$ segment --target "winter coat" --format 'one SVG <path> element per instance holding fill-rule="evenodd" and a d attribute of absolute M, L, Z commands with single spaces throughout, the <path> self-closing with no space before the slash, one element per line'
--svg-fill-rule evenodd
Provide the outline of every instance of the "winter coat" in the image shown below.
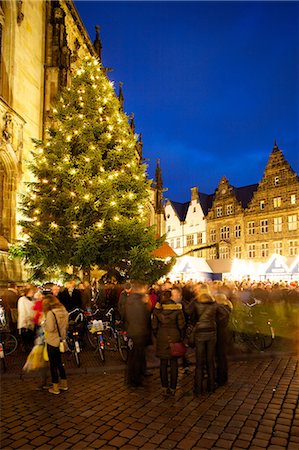
<path fill-rule="evenodd" d="M 76 308 L 82 308 L 82 301 L 81 294 L 80 290 L 75 288 L 71 291 L 71 295 L 67 288 L 66 287 L 63 291 L 59 292 L 58 296 L 57 296 L 59 300 L 63 305 L 66 309 L 69 312 L 75 309 Z"/>
<path fill-rule="evenodd" d="M 17 328 L 20 329 L 34 329 L 33 317 L 34 315 L 33 307 L 33 303 L 28 297 L 24 296 L 23 296 L 19 298 L 17 306 L 18 308 L 18 323 Z"/>
<path fill-rule="evenodd" d="M 156 353 L 159 358 L 170 358 L 170 342 L 174 343 L 182 341 L 185 327 L 185 319 L 181 304 L 170 301 L 162 304 L 157 303 L 153 312 L 152 325 L 153 333 L 157 338 L 156 349 Z"/>
<path fill-rule="evenodd" d="M 151 332 L 150 323 L 150 307 L 147 296 L 145 294 L 137 293 L 133 293 L 128 296 L 125 303 L 124 312 L 124 317 L 125 325 L 127 332 L 128 336 L 133 338 L 145 338 L 147 341 L 150 337 Z"/>
<path fill-rule="evenodd" d="M 216 321 L 221 319 L 223 312 L 220 311 L 219 306 L 211 296 L 210 299 L 204 300 L 199 301 L 199 300 L 194 301 L 193 305 L 192 322 L 195 323 L 195 336 L 196 340 L 200 340 L 205 341 L 216 337 Z M 215 317 L 220 314 L 220 318 Z"/>
<path fill-rule="evenodd" d="M 54 347 L 59 347 L 60 339 L 59 332 L 62 340 L 66 340 L 66 335 L 68 324 L 68 314 L 67 310 L 63 307 L 59 308 L 53 308 L 53 310 L 48 311 L 46 315 L 46 319 L 44 327 L 45 333 L 45 339 L 48 344 Z M 59 333 L 58 330 L 57 325 L 58 323 Z M 56 317 L 55 321 L 54 313 Z M 56 320 L 57 320 L 57 324 L 56 325 Z"/>

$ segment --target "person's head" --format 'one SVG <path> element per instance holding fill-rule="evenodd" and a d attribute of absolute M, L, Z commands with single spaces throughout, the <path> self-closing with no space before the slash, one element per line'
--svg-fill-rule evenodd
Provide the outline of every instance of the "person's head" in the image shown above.
<path fill-rule="evenodd" d="M 42 291 L 41 290 L 37 290 L 34 294 L 33 296 L 33 300 L 36 301 L 42 300 L 44 297 L 44 295 Z"/>
<path fill-rule="evenodd" d="M 46 313 L 55 308 L 63 308 L 63 306 L 60 302 L 55 296 L 51 294 L 47 294 L 44 299 L 43 302 L 43 311 Z"/>
<path fill-rule="evenodd" d="M 56 298 L 59 293 L 60 291 L 60 286 L 56 284 L 53 284 L 52 288 L 51 289 L 52 293 Z"/>
<path fill-rule="evenodd" d="M 174 302 L 179 303 L 181 302 L 182 298 L 182 292 L 180 287 L 178 286 L 173 286 L 171 290 L 171 298 Z"/>
<path fill-rule="evenodd" d="M 31 284 L 28 285 L 27 284 L 23 290 L 24 295 L 27 297 L 32 298 L 37 291 L 37 287 Z"/>
<path fill-rule="evenodd" d="M 206 303 L 215 302 L 215 299 L 208 293 L 203 293 L 198 296 L 197 297 L 197 301 L 201 303 Z"/>
<path fill-rule="evenodd" d="M 171 299 L 171 294 L 172 294 L 171 290 L 165 290 L 167 291 L 163 291 L 161 298 L 161 303 L 168 303 Z"/>

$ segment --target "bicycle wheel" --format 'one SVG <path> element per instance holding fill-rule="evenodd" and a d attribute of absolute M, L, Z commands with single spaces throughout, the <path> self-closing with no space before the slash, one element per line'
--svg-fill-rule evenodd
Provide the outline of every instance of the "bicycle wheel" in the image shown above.
<path fill-rule="evenodd" d="M 272 344 L 274 339 L 275 339 L 275 331 L 270 320 L 267 324 L 269 328 L 268 331 L 268 332 L 265 336 L 264 334 L 265 348 L 266 349 L 270 348 Z"/>
<path fill-rule="evenodd" d="M 74 351 L 75 359 L 77 366 L 78 367 L 80 367 L 80 355 L 75 349 Z"/>
<path fill-rule="evenodd" d="M 105 350 L 110 351 L 114 351 L 114 352 L 118 351 L 118 345 L 117 338 L 113 330 L 112 329 L 108 329 L 103 331 L 103 337 L 105 344 Z"/>
<path fill-rule="evenodd" d="M 121 334 L 119 335 L 118 336 L 118 350 L 122 360 L 126 362 L 128 358 L 128 348 L 127 341 Z"/>
<path fill-rule="evenodd" d="M 265 349 L 265 340 L 263 335 L 258 332 L 257 332 L 253 335 L 248 335 L 248 342 L 251 346 L 257 350 L 262 351 Z"/>
<path fill-rule="evenodd" d="M 6 334 L 2 336 L 2 341 L 4 353 L 6 355 L 8 355 L 12 353 L 16 350 L 18 343 L 18 342 L 15 336 L 9 333 Z"/>

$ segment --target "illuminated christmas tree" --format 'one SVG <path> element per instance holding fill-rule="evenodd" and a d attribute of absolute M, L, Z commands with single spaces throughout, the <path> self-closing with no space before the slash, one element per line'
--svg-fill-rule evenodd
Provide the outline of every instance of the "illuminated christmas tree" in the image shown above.
<path fill-rule="evenodd" d="M 45 271 L 50 268 L 70 266 L 88 268 L 95 265 L 105 269 L 118 267 L 125 270 L 128 276 L 148 277 L 155 264 L 150 253 L 161 243 L 155 239 L 155 230 L 147 227 L 146 207 L 149 186 L 144 165 L 139 160 L 136 144 L 138 137 L 132 129 L 110 82 L 97 58 L 87 58 L 74 76 L 70 87 L 63 91 L 53 111 L 54 124 L 45 143 L 35 141 L 36 146 L 31 167 L 36 180 L 28 184 L 27 192 L 22 199 L 22 208 L 25 219 L 21 223 L 28 238 L 19 248 L 23 257 L 37 271 Z"/>

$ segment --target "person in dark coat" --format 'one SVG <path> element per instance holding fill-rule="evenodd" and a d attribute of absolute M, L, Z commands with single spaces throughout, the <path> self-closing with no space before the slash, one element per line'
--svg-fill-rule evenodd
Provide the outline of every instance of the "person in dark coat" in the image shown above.
<path fill-rule="evenodd" d="M 146 287 L 143 283 L 136 281 L 131 282 L 132 289 L 131 293 L 127 298 L 125 303 L 124 316 L 125 327 L 127 331 L 128 343 L 129 353 L 128 351 L 127 378 L 128 386 L 136 388 L 142 386 L 142 379 L 146 369 L 146 365 L 145 350 L 151 336 L 150 318 L 151 310 L 151 305 L 146 294 Z"/>
<path fill-rule="evenodd" d="M 216 334 L 216 317 L 218 310 L 219 312 L 218 306 L 214 299 L 210 294 L 209 290 L 201 288 L 197 293 L 197 297 L 193 303 L 192 321 L 195 325 L 195 338 L 196 360 L 196 365 L 194 383 L 194 393 L 197 397 L 203 393 L 204 370 L 206 366 L 208 378 L 207 379 L 207 392 L 214 392 L 215 386 L 215 356 Z"/>
<path fill-rule="evenodd" d="M 216 377 L 217 385 L 221 386 L 226 384 L 228 380 L 228 363 L 227 358 L 229 338 L 229 331 L 228 327 L 230 315 L 233 308 L 232 304 L 227 298 L 225 294 L 215 294 L 215 299 L 218 305 L 218 313 L 216 316 L 217 331 L 216 350 Z"/>
<path fill-rule="evenodd" d="M 185 327 L 185 319 L 181 303 L 176 303 L 171 300 L 171 291 L 165 291 L 162 296 L 161 303 L 157 303 L 153 312 L 152 325 L 153 332 L 157 339 L 156 346 L 156 353 L 160 360 L 160 376 L 162 388 L 165 395 L 174 395 L 177 386 L 178 372 L 178 358 L 170 355 L 170 343 L 174 343 L 182 341 Z M 168 368 L 170 365 L 170 379 L 169 381 Z"/>
<path fill-rule="evenodd" d="M 66 309 L 69 312 L 75 309 L 76 308 L 82 308 L 82 301 L 81 294 L 80 290 L 76 288 L 76 281 L 74 280 L 70 280 L 65 283 L 65 289 L 63 289 L 60 293 L 59 291 L 58 298 L 59 300 Z"/>

